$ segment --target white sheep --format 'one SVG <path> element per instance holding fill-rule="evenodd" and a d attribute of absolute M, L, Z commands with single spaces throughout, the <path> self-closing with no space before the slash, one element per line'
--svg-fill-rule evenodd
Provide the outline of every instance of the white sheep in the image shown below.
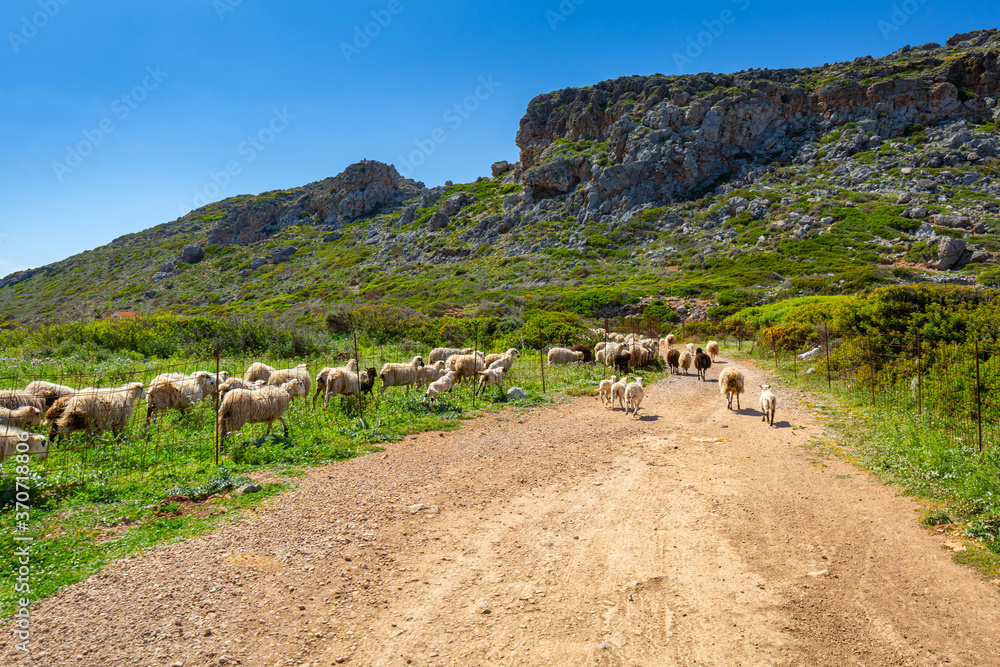
<path fill-rule="evenodd" d="M 266 383 L 270 376 L 276 369 L 268 365 L 261 362 L 255 362 L 248 367 L 244 374 L 243 379 L 248 382 L 254 382 L 261 379 Z"/>
<path fill-rule="evenodd" d="M 335 373 L 329 377 L 324 396 L 324 409 L 328 408 L 330 397 L 338 395 L 343 396 L 356 396 L 370 392 L 374 381 L 374 369 L 368 369 L 357 373 L 338 368 Z"/>
<path fill-rule="evenodd" d="M 599 385 L 598 394 L 601 401 L 602 405 L 611 405 L 613 400 L 612 387 L 615 383 L 617 378 L 613 375 L 610 379 L 601 380 Z"/>
<path fill-rule="evenodd" d="M 358 369 L 358 365 L 356 359 L 350 359 L 344 367 L 324 367 L 316 377 L 316 390 L 313 400 L 313 408 L 321 395 L 326 395 L 328 383 L 338 371 L 344 372 L 357 373 Z"/>
<path fill-rule="evenodd" d="M 432 364 L 438 361 L 447 361 L 450 356 L 473 354 L 473 348 L 449 348 L 439 347 L 433 349 L 428 356 L 428 363 Z"/>
<path fill-rule="evenodd" d="M 607 365 L 613 365 L 616 356 L 621 345 L 614 342 L 609 342 L 608 344 L 595 353 L 595 359 L 598 364 Z"/>
<path fill-rule="evenodd" d="M 676 343 L 676 336 L 673 334 L 668 334 L 664 339 L 664 345 L 668 348 L 673 347 Z"/>
<path fill-rule="evenodd" d="M 416 384 L 418 380 L 418 369 L 425 365 L 422 356 L 416 355 L 408 364 L 396 363 L 385 363 L 379 374 L 382 381 L 382 393 L 388 388 L 395 386 L 405 386 L 408 394 L 412 386 Z"/>
<path fill-rule="evenodd" d="M 814 347 L 814 348 L 804 353 L 797 355 L 797 360 L 801 362 L 805 362 L 810 360 L 818 356 L 823 352 L 823 348 L 819 347 Z"/>
<path fill-rule="evenodd" d="M 477 392 L 489 386 L 497 386 L 502 388 L 502 386 L 504 375 L 504 370 L 501 368 L 492 368 L 478 372 L 478 386 L 476 390 Z"/>
<path fill-rule="evenodd" d="M 85 431 L 89 434 L 111 430 L 119 436 L 130 420 L 134 409 L 135 402 L 145 397 L 144 387 L 142 383 L 135 382 L 115 388 L 87 388 L 70 397 L 62 414 L 56 423 L 60 435 L 67 435 L 79 431 Z"/>
<path fill-rule="evenodd" d="M 427 388 L 424 399 L 425 402 L 433 402 L 437 397 L 446 392 L 451 391 L 455 381 L 456 371 L 448 370 L 444 375 L 433 382 Z"/>
<path fill-rule="evenodd" d="M 692 352 L 685 349 L 684 351 L 680 353 L 679 364 L 680 368 L 683 369 L 685 375 L 689 374 L 688 372 L 692 364 L 694 358 Z"/>
<path fill-rule="evenodd" d="M 631 408 L 633 416 L 637 416 L 638 409 L 644 397 L 643 377 L 636 377 L 635 381 L 628 384 L 625 391 L 625 396 L 626 416 Z"/>
<path fill-rule="evenodd" d="M 575 352 L 566 348 L 555 347 L 550 349 L 547 355 L 548 365 L 562 365 L 582 361 L 584 357 L 584 352 Z"/>
<path fill-rule="evenodd" d="M 10 409 L 15 409 L 29 406 L 38 408 L 43 413 L 46 411 L 46 397 L 25 391 L 11 390 L 0 390 L 0 407 Z"/>
<path fill-rule="evenodd" d="M 293 397 L 302 395 L 301 381 L 294 377 L 280 386 L 266 385 L 255 391 L 235 389 L 227 393 L 220 406 L 218 417 L 217 427 L 223 443 L 227 434 L 240 429 L 247 424 L 256 423 L 266 423 L 269 435 L 274 421 L 281 421 L 286 439 L 288 435 L 288 428 L 283 417 L 291 405 Z"/>
<path fill-rule="evenodd" d="M 242 378 L 238 377 L 230 377 L 221 384 L 218 389 L 220 400 L 230 391 L 237 389 L 256 390 L 265 385 L 265 381 L 259 380 L 252 382 L 248 382 Z"/>
<path fill-rule="evenodd" d="M 426 386 L 439 379 L 445 375 L 448 371 L 445 367 L 445 360 L 440 360 L 431 364 L 418 368 L 417 373 L 417 385 L 422 386 Z"/>
<path fill-rule="evenodd" d="M 719 342 L 710 339 L 706 346 L 706 353 L 710 355 L 713 363 L 716 361 L 716 358 L 719 354 Z"/>
<path fill-rule="evenodd" d="M 759 399 L 759 403 L 763 416 L 762 421 L 769 422 L 769 426 L 773 426 L 774 418 L 776 410 L 777 401 L 777 397 L 767 384 L 760 385 L 762 392 Z"/>
<path fill-rule="evenodd" d="M 226 371 L 219 371 L 218 373 L 207 371 L 197 371 L 190 376 L 193 377 L 200 374 L 206 375 L 214 379 L 213 389 L 207 394 L 214 397 L 220 386 L 230 378 L 230 374 Z"/>
<path fill-rule="evenodd" d="M 621 405 L 624 410 L 625 406 L 625 394 L 629 379 L 628 374 L 616 382 L 612 384 L 611 390 L 612 394 L 612 408 L 613 410 L 616 401 Z"/>
<path fill-rule="evenodd" d="M 686 350 L 691 354 L 693 358 L 696 353 L 695 350 L 695 344 L 693 343 L 687 343 L 685 346 Z"/>
<path fill-rule="evenodd" d="M 157 411 L 176 410 L 183 414 L 189 411 L 193 405 L 208 396 L 213 396 L 217 388 L 215 381 L 215 375 L 204 371 L 199 371 L 188 378 L 182 374 L 160 374 L 152 380 L 146 393 L 147 399 L 147 412 L 146 425 Z"/>
<path fill-rule="evenodd" d="M 16 409 L 0 408 L 0 427 L 5 426 L 10 426 L 19 428 L 23 428 L 29 425 L 37 425 L 41 423 L 42 419 L 42 413 L 36 406 L 24 406 Z"/>
<path fill-rule="evenodd" d="M 741 410 L 738 396 L 744 392 L 744 377 L 741 371 L 731 366 L 724 369 L 719 375 L 718 382 L 720 393 L 726 397 L 728 402 L 727 405 L 728 409 L 732 409 L 732 400 L 735 395 L 737 406 L 737 411 Z"/>
<path fill-rule="evenodd" d="M 267 386 L 282 386 L 292 379 L 296 379 L 300 383 L 296 390 L 298 393 L 292 397 L 293 400 L 297 396 L 307 400 L 311 386 L 311 377 L 309 373 L 307 364 L 299 364 L 296 368 L 276 370 L 270 374 L 267 380 Z"/>
<path fill-rule="evenodd" d="M 481 353 L 478 354 L 456 355 L 449 358 L 448 363 L 448 369 L 456 371 L 456 383 L 466 379 L 473 379 L 478 372 L 485 369 L 485 356 Z"/>
<path fill-rule="evenodd" d="M 75 394 L 77 390 L 71 387 L 50 382 L 44 381 L 32 381 L 25 387 L 25 392 L 41 396 L 45 399 L 46 407 L 50 407 L 59 398 Z"/>
<path fill-rule="evenodd" d="M 17 428 L 8 426 L 0 426 L 0 465 L 8 459 L 21 454 L 33 454 L 40 461 L 44 461 L 48 456 L 48 443 L 43 436 L 27 432 Z"/>
<path fill-rule="evenodd" d="M 509 373 L 513 366 L 516 358 L 520 356 L 516 350 L 511 349 L 506 353 L 488 364 L 486 369 L 495 368 L 502 368 L 505 373 Z M 488 356 L 486 360 L 490 360 Z"/>
<path fill-rule="evenodd" d="M 486 368 L 490 367 L 497 361 L 504 358 L 509 358 L 512 360 L 520 356 L 519 351 L 515 348 L 510 348 L 503 353 L 495 353 L 487 355 L 484 360 L 484 364 Z M 509 367 L 504 369 L 509 371 Z"/>

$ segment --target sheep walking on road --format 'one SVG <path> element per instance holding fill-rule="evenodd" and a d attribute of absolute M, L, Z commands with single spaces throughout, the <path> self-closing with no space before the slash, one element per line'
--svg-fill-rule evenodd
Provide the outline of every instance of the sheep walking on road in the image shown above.
<path fill-rule="evenodd" d="M 612 387 L 618 379 L 614 375 L 609 379 L 601 380 L 599 385 L 598 394 L 601 401 L 602 405 L 611 405 L 613 400 Z"/>
<path fill-rule="evenodd" d="M 280 386 L 266 385 L 255 391 L 235 389 L 227 393 L 220 406 L 217 426 L 223 443 L 227 434 L 240 429 L 247 424 L 256 423 L 266 423 L 269 435 L 274 421 L 281 421 L 286 439 L 288 435 L 288 428 L 283 416 L 291 405 L 292 398 L 301 394 L 301 381 L 293 378 Z"/>
<path fill-rule="evenodd" d="M 712 361 L 708 354 L 705 353 L 698 347 L 694 361 L 694 365 L 700 379 L 703 381 L 707 381 L 707 370 L 712 366 Z"/>
<path fill-rule="evenodd" d="M 689 370 L 692 364 L 693 360 L 693 354 L 686 350 L 680 353 L 679 366 L 683 369 L 685 375 L 689 375 Z"/>
<path fill-rule="evenodd" d="M 720 393 L 727 398 L 727 406 L 731 411 L 733 398 L 736 398 L 738 412 L 740 409 L 739 395 L 744 392 L 744 377 L 741 371 L 731 366 L 724 369 L 720 375 L 718 380 Z"/>
<path fill-rule="evenodd" d="M 679 350 L 674 348 L 668 350 L 666 358 L 667 363 L 670 369 L 671 374 L 679 374 L 680 358 L 681 354 Z"/>
<path fill-rule="evenodd" d="M 719 354 L 719 343 L 713 340 L 708 342 L 706 346 L 706 352 L 711 356 L 711 360 L 714 364 L 716 358 Z"/>
<path fill-rule="evenodd" d="M 644 397 L 643 378 L 638 376 L 635 381 L 628 384 L 625 391 L 626 416 L 631 409 L 634 417 L 637 417 L 637 413 L 640 405 Z"/>
<path fill-rule="evenodd" d="M 762 392 L 760 396 L 759 403 L 763 416 L 762 421 L 769 422 L 769 426 L 773 426 L 777 402 L 777 397 L 767 384 L 760 385 Z"/>
<path fill-rule="evenodd" d="M 619 403 L 625 410 L 625 394 L 629 379 L 627 375 L 612 385 L 612 410 L 616 402 Z"/>

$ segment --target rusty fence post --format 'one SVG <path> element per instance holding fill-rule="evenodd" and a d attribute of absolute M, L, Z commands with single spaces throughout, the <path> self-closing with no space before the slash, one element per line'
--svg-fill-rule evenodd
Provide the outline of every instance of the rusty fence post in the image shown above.
<path fill-rule="evenodd" d="M 828 325 L 824 325 L 824 335 L 826 359 L 826 365 L 828 384 L 828 390 L 832 390 L 832 377 L 830 357 L 830 347 L 831 329 Z"/>
<path fill-rule="evenodd" d="M 358 402 L 360 419 L 364 420 L 364 399 L 363 394 L 360 390 L 360 376 L 363 366 L 361 357 L 359 353 L 357 334 L 356 330 L 352 325 L 353 345 L 354 343 L 355 360 L 357 364 L 357 371 L 359 386 Z"/>
<path fill-rule="evenodd" d="M 216 374 L 215 376 L 216 384 L 216 388 L 214 400 L 215 412 L 215 465 L 219 466 L 220 448 L 219 415 L 220 407 L 218 384 L 221 363 L 220 358 L 220 345 L 217 340 L 215 348 Z"/>
<path fill-rule="evenodd" d="M 978 428 L 978 445 L 979 453 L 983 451 L 982 415 L 981 402 L 980 357 L 979 353 L 978 336 L 975 341 L 975 346 L 974 350 L 976 359 L 976 409 Z"/>
<path fill-rule="evenodd" d="M 545 357 L 544 348 L 545 346 L 543 341 L 541 328 L 539 327 L 538 337 L 540 348 L 540 364 L 541 378 L 543 394 L 547 393 L 546 392 L 545 367 Z"/>
<path fill-rule="evenodd" d="M 917 348 L 916 352 L 917 358 L 917 366 L 916 370 L 917 374 L 917 390 L 918 416 L 922 415 L 922 343 L 920 333 L 917 331 L 916 338 L 916 342 Z"/>
<path fill-rule="evenodd" d="M 876 403 L 875 378 L 875 368 L 871 335 L 869 332 L 867 335 L 868 355 L 869 359 L 871 392 L 872 398 L 873 407 Z"/>

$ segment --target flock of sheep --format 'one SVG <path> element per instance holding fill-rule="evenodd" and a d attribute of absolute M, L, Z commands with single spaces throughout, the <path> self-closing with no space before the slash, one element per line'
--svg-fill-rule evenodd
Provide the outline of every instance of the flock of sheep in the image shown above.
<path fill-rule="evenodd" d="M 136 381 L 116 388 L 86 388 L 81 390 L 45 381 L 33 381 L 22 390 L 0 390 L 0 463 L 13 456 L 19 443 L 40 460 L 47 458 L 49 444 L 78 431 L 91 434 L 109 431 L 119 436 L 131 420 L 136 404 L 145 398 L 147 407 L 145 425 L 164 411 L 188 412 L 203 399 L 219 396 L 217 427 L 222 439 L 249 424 L 265 423 L 269 434 L 274 422 L 280 420 L 287 438 L 289 428 L 283 417 L 296 398 L 308 399 L 314 382 L 305 363 L 290 369 L 276 369 L 260 362 L 252 364 L 240 378 L 224 372 L 167 373 L 158 375 L 146 386 Z M 501 387 L 519 355 L 517 348 L 491 355 L 465 348 L 436 348 L 430 352 L 427 363 L 417 355 L 408 363 L 386 363 L 377 374 L 375 368 L 360 370 L 355 359 L 340 367 L 324 367 L 316 377 L 312 405 L 314 409 L 321 395 L 325 410 L 333 396 L 356 397 L 372 393 L 376 376 L 382 380 L 382 392 L 391 387 L 425 387 L 424 402 L 431 403 L 463 381 L 473 381 L 476 394 L 489 386 Z M 641 376 L 629 383 L 628 371 L 648 365 L 662 351 L 672 373 L 687 373 L 693 365 L 702 381 L 719 352 L 718 342 L 709 341 L 704 352 L 690 343 L 678 349 L 673 334 L 659 340 L 631 334 L 627 336 L 594 330 L 604 340 L 592 349 L 582 346 L 550 349 L 547 357 L 550 365 L 595 362 L 613 366 L 625 376 L 601 381 L 598 392 L 603 404 L 613 408 L 616 403 L 636 417 L 645 393 Z M 737 368 L 727 366 L 719 376 L 719 387 L 731 410 L 734 397 L 739 411 L 739 397 L 744 391 L 744 376 Z M 759 401 L 765 420 L 773 424 L 777 398 L 765 384 Z M 48 438 L 25 430 L 44 421 L 49 427 Z"/>

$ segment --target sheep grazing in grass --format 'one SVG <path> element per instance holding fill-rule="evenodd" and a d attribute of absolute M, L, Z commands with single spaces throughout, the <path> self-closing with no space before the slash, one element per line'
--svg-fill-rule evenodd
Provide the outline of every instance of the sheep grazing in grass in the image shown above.
<path fill-rule="evenodd" d="M 338 395 L 343 396 L 358 396 L 371 393 L 374 385 L 374 381 L 377 374 L 375 368 L 369 368 L 359 373 L 356 373 L 340 369 L 327 381 L 324 397 L 324 409 L 328 409 L 330 397 Z"/>
<path fill-rule="evenodd" d="M 664 339 L 664 343 L 668 348 L 676 345 L 676 336 L 673 334 L 668 334 Z"/>
<path fill-rule="evenodd" d="M 640 405 L 644 397 L 643 378 L 638 376 L 634 381 L 628 384 L 625 390 L 625 403 L 626 415 L 631 411 L 636 417 Z"/>
<path fill-rule="evenodd" d="M 28 393 L 44 397 L 47 409 L 59 398 L 73 395 L 78 392 L 74 388 L 45 381 L 33 381 L 27 385 L 24 391 Z"/>
<path fill-rule="evenodd" d="M 455 382 L 460 382 L 466 379 L 474 379 L 477 373 L 485 369 L 485 357 L 481 353 L 477 354 L 459 355 L 450 357 L 448 361 L 448 368 L 456 372 Z"/>
<path fill-rule="evenodd" d="M 48 443 L 43 436 L 27 432 L 12 426 L 0 425 L 0 463 L 19 454 L 32 454 L 40 461 L 44 461 L 48 456 Z"/>
<path fill-rule="evenodd" d="M 300 364 L 294 368 L 277 370 L 272 373 L 267 380 L 267 386 L 282 386 L 292 379 L 298 380 L 300 385 L 297 389 L 297 394 L 292 397 L 293 402 L 295 397 L 301 397 L 307 401 L 311 386 L 311 377 L 309 373 L 307 364 Z"/>
<path fill-rule="evenodd" d="M 510 348 L 502 353 L 494 353 L 487 355 L 484 360 L 484 365 L 487 369 L 495 362 L 501 358 L 508 357 L 516 358 L 520 356 L 519 351 L 515 348 Z"/>
<path fill-rule="evenodd" d="M 243 379 L 248 382 L 254 382 L 259 380 L 263 380 L 266 383 L 272 373 L 274 373 L 276 369 L 261 362 L 255 362 L 248 367 L 244 374 Z"/>
<path fill-rule="evenodd" d="M 218 389 L 220 400 L 230 391 L 237 389 L 256 390 L 265 385 L 265 381 L 259 380 L 252 382 L 248 382 L 241 378 L 237 377 L 231 377 L 223 382 Z"/>
<path fill-rule="evenodd" d="M 679 373 L 680 359 L 681 354 L 679 350 L 674 348 L 668 350 L 666 358 L 667 363 L 670 369 L 671 374 Z"/>
<path fill-rule="evenodd" d="M 619 344 L 614 342 L 610 342 L 605 346 L 601 347 L 601 349 L 596 352 L 595 358 L 597 363 L 605 365 L 613 365 L 620 348 Z"/>
<path fill-rule="evenodd" d="M 120 435 L 131 419 L 136 401 L 145 397 L 144 384 L 136 382 L 114 388 L 87 388 L 70 397 L 56 424 L 60 436 L 66 436 L 79 431 L 86 431 L 88 436 L 96 432 L 113 431 L 116 435 Z"/>
<path fill-rule="evenodd" d="M 25 391 L 9 390 L 2 390 L 0 393 L 0 408 L 15 409 L 23 407 L 37 407 L 44 415 L 47 405 L 47 399 L 43 396 Z"/>
<path fill-rule="evenodd" d="M 728 409 L 732 409 L 732 403 L 734 396 L 736 399 L 738 412 L 740 409 L 739 395 L 744 392 L 744 377 L 741 371 L 731 366 L 724 369 L 720 375 L 718 380 L 720 393 L 727 398 L 727 405 Z"/>
<path fill-rule="evenodd" d="M 616 402 L 620 403 L 623 409 L 625 408 L 625 394 L 629 379 L 630 378 L 626 375 L 616 382 L 612 384 L 611 391 L 612 395 L 611 399 L 612 399 L 611 405 L 613 410 Z"/>
<path fill-rule="evenodd" d="M 611 405 L 613 399 L 612 388 L 617 379 L 614 375 L 609 379 L 601 380 L 598 390 L 598 395 L 601 401 L 602 405 Z"/>
<path fill-rule="evenodd" d="M 23 428 L 30 425 L 37 425 L 41 423 L 42 419 L 42 413 L 36 406 L 26 406 L 16 409 L 0 408 L 0 428 L 7 426 L 19 428 Z"/>
<path fill-rule="evenodd" d="M 500 387 L 502 392 L 502 385 L 505 374 L 503 368 L 490 368 L 477 373 L 478 379 L 478 384 L 476 388 L 476 392 L 483 390 L 487 387 L 492 386 Z"/>
<path fill-rule="evenodd" d="M 453 388 L 456 376 L 456 371 L 449 370 L 444 375 L 433 382 L 427 388 L 424 399 L 425 403 L 431 403 L 442 394 L 449 391 Z"/>
<path fill-rule="evenodd" d="M 719 342 L 710 339 L 706 346 L 706 353 L 711 356 L 711 360 L 714 364 L 719 353 Z"/>
<path fill-rule="evenodd" d="M 679 364 L 685 375 L 689 375 L 689 370 L 692 364 L 693 360 L 693 354 L 687 350 L 680 353 Z"/>
<path fill-rule="evenodd" d="M 445 361 L 440 360 L 431 364 L 418 368 L 417 373 L 417 386 L 427 386 L 433 382 L 443 377 L 447 370 L 445 366 Z"/>
<path fill-rule="evenodd" d="M 438 361 L 447 361 L 450 357 L 455 356 L 472 354 L 474 352 L 474 348 L 449 348 L 439 347 L 433 349 L 428 356 L 428 363 L 432 364 Z"/>
<path fill-rule="evenodd" d="M 408 364 L 392 363 L 386 363 L 379 374 L 382 381 L 382 389 L 383 393 L 387 388 L 394 386 L 405 386 L 408 394 L 411 387 L 418 382 L 418 370 L 425 365 L 422 357 L 418 355 L 413 358 Z"/>
<path fill-rule="evenodd" d="M 515 349 L 513 354 L 505 354 L 496 359 L 487 365 L 487 369 L 494 368 L 501 368 L 507 374 L 513 367 L 515 360 L 519 355 Z"/>
<path fill-rule="evenodd" d="M 182 413 L 188 412 L 194 404 L 206 397 L 214 395 L 217 389 L 215 375 L 204 371 L 199 371 L 189 377 L 179 374 L 162 374 L 152 379 L 147 392 L 147 410 L 146 425 L 158 411 L 176 410 Z"/>
<path fill-rule="evenodd" d="M 218 391 L 220 386 L 230 378 L 230 374 L 226 371 L 219 371 L 218 373 L 207 371 L 197 371 L 189 376 L 191 377 L 202 374 L 211 377 L 213 381 L 213 389 L 207 393 L 207 396 L 215 396 Z"/>
<path fill-rule="evenodd" d="M 631 364 L 631 353 L 624 347 L 620 347 L 613 359 L 615 370 L 623 373 L 627 373 Z"/>
<path fill-rule="evenodd" d="M 775 393 L 770 390 L 770 386 L 766 384 L 760 385 L 762 392 L 759 399 L 759 404 L 763 414 L 762 421 L 769 422 L 769 426 L 773 426 L 777 402 L 777 397 Z"/>
<path fill-rule="evenodd" d="M 227 393 L 219 409 L 217 427 L 223 443 L 227 434 L 240 429 L 247 424 L 258 423 L 266 423 L 269 435 L 274 421 L 281 421 L 285 437 L 288 438 L 288 428 L 283 416 L 290 407 L 293 397 L 302 395 L 302 383 L 296 377 L 279 386 L 267 385 L 255 391 L 235 389 Z"/>
<path fill-rule="evenodd" d="M 57 442 L 60 437 L 57 425 L 58 420 L 64 413 L 72 396 L 65 396 L 56 400 L 49 408 L 45 416 L 46 423 L 49 425 L 49 434 L 48 438 L 51 443 Z"/>
<path fill-rule="evenodd" d="M 356 359 L 350 359 L 344 367 L 324 367 L 316 377 L 316 391 L 312 402 L 314 408 L 319 397 L 326 394 L 328 384 L 337 372 L 342 372 L 357 373 L 358 369 L 358 365 Z"/>
<path fill-rule="evenodd" d="M 566 348 L 555 347 L 550 349 L 547 355 L 547 360 L 549 365 L 563 365 L 583 361 L 584 357 L 583 352 L 575 352 Z"/>
<path fill-rule="evenodd" d="M 707 370 L 712 366 L 712 361 L 708 354 L 704 353 L 701 348 L 697 348 L 694 360 L 694 366 L 698 374 L 699 379 L 703 381 L 707 380 Z"/>
<path fill-rule="evenodd" d="M 582 362 L 589 363 L 593 361 L 593 354 L 592 350 L 588 347 L 583 345 L 575 345 L 570 348 L 572 352 L 579 352 L 583 354 Z"/>

